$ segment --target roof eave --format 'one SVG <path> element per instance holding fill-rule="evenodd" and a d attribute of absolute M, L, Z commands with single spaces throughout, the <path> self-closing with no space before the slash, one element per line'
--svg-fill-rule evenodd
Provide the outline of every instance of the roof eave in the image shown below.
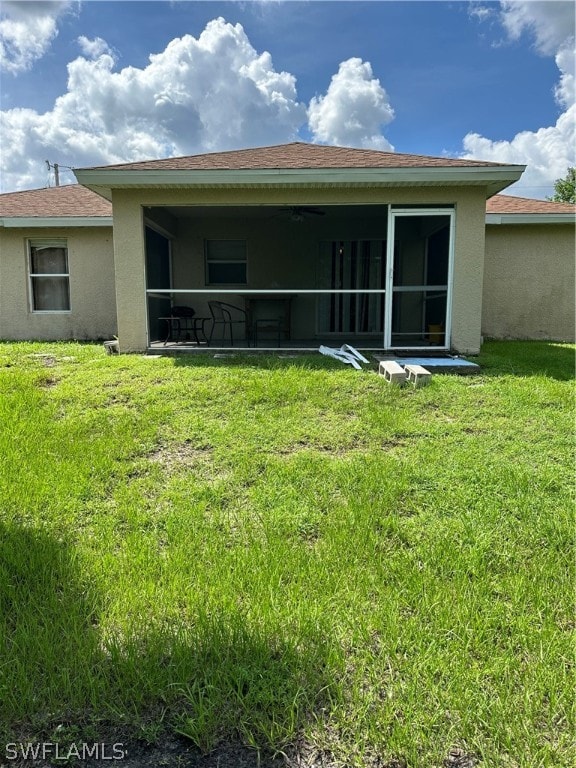
<path fill-rule="evenodd" d="M 147 187 L 189 187 L 227 187 L 262 186 L 291 187 L 320 185 L 341 186 L 433 186 L 485 186 L 489 197 L 519 180 L 525 168 L 521 165 L 499 166 L 426 167 L 406 168 L 328 169 L 188 170 L 172 170 L 76 169 L 75 174 L 78 182 L 110 200 L 112 188 L 124 189 Z"/>
<path fill-rule="evenodd" d="M 576 214 L 568 213 L 488 213 L 486 216 L 486 225 L 511 225 L 534 224 L 572 224 L 576 223 Z"/>
<path fill-rule="evenodd" d="M 9 228 L 59 228 L 82 227 L 113 227 L 113 216 L 72 216 L 42 217 L 38 217 L 0 217 L 0 227 Z"/>

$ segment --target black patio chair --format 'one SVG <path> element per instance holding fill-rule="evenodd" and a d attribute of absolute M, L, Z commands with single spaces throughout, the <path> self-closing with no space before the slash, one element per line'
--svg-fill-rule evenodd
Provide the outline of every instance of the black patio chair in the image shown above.
<path fill-rule="evenodd" d="M 212 318 L 212 326 L 208 343 L 211 344 L 216 326 L 222 326 L 222 332 L 221 338 L 223 342 L 228 331 L 230 338 L 230 345 L 234 347 L 234 326 L 241 326 L 244 330 L 244 337 L 250 347 L 250 330 L 248 327 L 247 314 L 245 310 L 234 305 L 219 301 L 208 301 L 208 305 Z"/>

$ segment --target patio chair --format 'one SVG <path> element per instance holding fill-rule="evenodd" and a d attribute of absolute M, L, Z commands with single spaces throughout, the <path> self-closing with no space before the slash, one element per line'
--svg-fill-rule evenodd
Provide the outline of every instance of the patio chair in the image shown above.
<path fill-rule="evenodd" d="M 219 301 L 208 301 L 208 305 L 212 318 L 212 326 L 208 342 L 210 345 L 217 325 L 222 327 L 222 341 L 224 341 L 227 331 L 230 336 L 230 345 L 234 347 L 234 326 L 243 326 L 244 332 L 244 337 L 250 347 L 250 334 L 247 319 L 247 312 L 243 309 L 234 305 Z"/>

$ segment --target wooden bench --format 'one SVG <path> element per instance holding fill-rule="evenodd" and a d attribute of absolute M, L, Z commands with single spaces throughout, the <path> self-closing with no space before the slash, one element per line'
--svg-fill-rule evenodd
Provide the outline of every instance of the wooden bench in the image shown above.
<path fill-rule="evenodd" d="M 407 376 L 407 381 L 411 383 L 416 387 L 424 386 L 430 383 L 432 375 L 427 369 L 420 365 L 413 364 L 405 365 L 405 369 Z"/>
<path fill-rule="evenodd" d="M 384 376 L 385 380 L 392 384 L 395 384 L 401 386 L 405 383 L 406 377 L 406 372 L 396 361 L 381 361 L 379 365 L 379 374 Z"/>

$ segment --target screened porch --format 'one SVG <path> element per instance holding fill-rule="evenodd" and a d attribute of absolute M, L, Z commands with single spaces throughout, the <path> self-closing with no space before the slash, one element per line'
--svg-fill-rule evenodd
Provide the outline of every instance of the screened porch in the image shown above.
<path fill-rule="evenodd" d="M 146 209 L 146 265 L 149 349 L 317 349 L 319 345 L 336 346 L 347 343 L 364 350 L 449 348 L 454 209 L 450 206 L 398 207 L 383 205 L 257 206 L 195 206 Z"/>

